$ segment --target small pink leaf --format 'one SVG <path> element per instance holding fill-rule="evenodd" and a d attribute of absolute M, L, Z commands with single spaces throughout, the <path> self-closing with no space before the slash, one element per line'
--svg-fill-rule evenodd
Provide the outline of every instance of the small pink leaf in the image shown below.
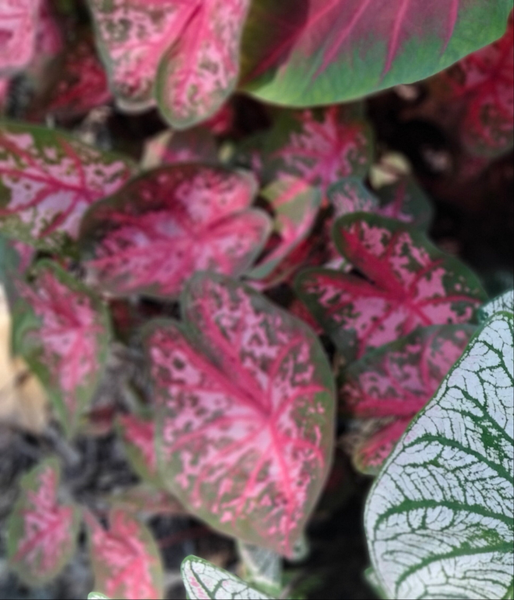
<path fill-rule="evenodd" d="M 187 162 L 202 162 L 212 164 L 218 163 L 216 141 L 211 132 L 205 127 L 196 127 L 183 132 L 176 132 L 172 130 L 167 130 L 151 138 L 145 143 L 144 154 L 142 164 L 144 168 L 149 169 L 169 164 L 169 165 Z"/>
<path fill-rule="evenodd" d="M 300 274 L 297 279 L 297 291 L 312 313 L 346 358 L 350 360 L 362 357 L 367 351 L 406 335 L 419 326 L 466 323 L 474 320 L 476 309 L 485 296 L 476 276 L 456 259 L 446 255 L 430 244 L 423 234 L 396 221 L 377 216 L 358 213 L 343 217 L 336 222 L 334 229 L 335 243 L 340 252 L 364 277 L 330 270 L 309 269 Z"/>
<path fill-rule="evenodd" d="M 98 284 L 109 292 L 119 295 L 135 293 L 158 296 L 178 296 L 184 282 L 197 270 L 209 270 L 237 276 L 243 273 L 251 264 L 260 251 L 269 233 L 270 226 L 268 216 L 260 210 L 250 208 L 255 191 L 255 182 L 251 176 L 224 168 L 201 165 L 186 164 L 152 171 L 134 180 L 114 197 L 98 204 L 88 213 L 83 222 L 81 236 L 88 260 L 86 264 Z"/>
<path fill-rule="evenodd" d="M 163 571 L 159 551 L 149 530 L 138 520 L 122 509 L 114 508 L 109 515 L 109 529 L 105 530 L 90 513 L 86 513 L 85 518 L 89 529 L 90 553 L 95 580 L 94 588 L 111 598 L 127 599 L 140 598 L 157 599 L 163 596 Z"/>
<path fill-rule="evenodd" d="M 370 435 L 364 433 L 354 454 L 354 461 L 360 470 L 367 473 L 376 473 L 414 416 L 431 399 L 445 375 L 461 355 L 476 327 L 471 326 L 441 325 L 418 329 L 405 338 L 385 345 L 352 364 L 343 372 L 340 383 L 340 396 L 342 400 L 342 410 L 359 419 L 382 420 L 382 424 Z"/>
<path fill-rule="evenodd" d="M 377 213 L 385 217 L 393 218 L 406 223 L 412 224 L 423 231 L 427 231 L 430 227 L 433 215 L 433 210 L 430 201 L 424 192 L 412 178 L 403 177 L 393 184 L 384 186 L 375 192 L 379 199 L 381 205 Z"/>
<path fill-rule="evenodd" d="M 15 312 L 24 318 L 28 307 L 38 319 L 23 328 L 23 335 L 18 349 L 47 388 L 56 407 L 59 418 L 68 436 L 74 434 L 82 416 L 89 404 L 103 370 L 106 358 L 110 331 L 108 317 L 104 307 L 92 293 L 52 262 L 41 261 L 36 268 L 37 279 L 31 286 L 19 281 L 17 290 L 24 302 L 14 305 Z"/>
<path fill-rule="evenodd" d="M 76 237 L 80 220 L 86 208 L 99 199 L 118 190 L 132 174 L 133 168 L 129 161 L 114 154 L 101 152 L 65 134 L 35 126 L 2 122 L 0 126 L 0 219 L 3 223 L 2 231 L 37 247 L 48 249 L 63 241 L 64 236 Z"/>
<path fill-rule="evenodd" d="M 60 468 L 56 459 L 47 459 L 24 476 L 21 481 L 21 495 L 9 518 L 7 526 L 8 554 L 10 566 L 16 571 L 22 580 L 31 586 L 42 586 L 58 575 L 75 552 L 77 538 L 81 517 L 80 509 L 71 503 L 57 500 L 60 475 Z"/>
<path fill-rule="evenodd" d="M 33 57 L 39 13 L 40 0 L 3 0 L 0 6 L 0 75 L 10 74 L 27 66 Z"/>
<path fill-rule="evenodd" d="M 160 480 L 157 471 L 157 461 L 154 438 L 155 438 L 155 425 L 153 421 L 143 419 L 131 414 L 126 414 L 118 417 L 118 430 L 123 443 L 130 463 L 138 475 L 143 479 L 152 483 L 160 485 Z"/>
<path fill-rule="evenodd" d="M 187 4 L 179 9 L 184 15 L 184 28 L 179 36 L 171 40 L 172 44 L 164 55 L 159 67 L 156 85 L 156 95 L 161 111 L 173 128 L 184 129 L 214 115 L 221 107 L 236 85 L 239 73 L 239 49 L 241 36 L 250 0 L 198 0 Z M 186 7 L 189 12 L 185 17 Z"/>
<path fill-rule="evenodd" d="M 290 556 L 320 493 L 330 466 L 333 434 L 333 403 L 331 370 L 315 334 L 303 323 L 275 306 L 259 294 L 220 276 L 200 274 L 192 278 L 184 291 L 182 308 L 186 326 L 170 321 L 158 321 L 147 330 L 146 342 L 160 415 L 157 420 L 158 456 L 163 479 L 178 498 L 189 510 L 221 532 Z"/>

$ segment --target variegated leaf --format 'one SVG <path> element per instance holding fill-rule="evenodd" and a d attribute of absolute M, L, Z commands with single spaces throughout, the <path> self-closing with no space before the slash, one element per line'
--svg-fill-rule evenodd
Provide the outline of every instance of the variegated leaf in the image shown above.
<path fill-rule="evenodd" d="M 343 411 L 359 419 L 378 420 L 378 426 L 369 435 L 363 430 L 353 456 L 357 468 L 365 473 L 376 474 L 413 418 L 432 397 L 443 379 L 465 349 L 475 327 L 463 325 L 440 325 L 418 329 L 404 338 L 385 345 L 354 362 L 342 373 L 340 383 L 340 395 Z"/>
<path fill-rule="evenodd" d="M 234 89 L 239 76 L 239 62 L 240 40 L 250 0 L 196 0 L 196 2 L 182 3 L 177 2 L 181 14 L 189 11 L 181 34 L 170 40 L 172 44 L 163 56 L 158 69 L 156 84 L 156 97 L 162 113 L 174 129 L 184 129 L 214 115 L 220 108 Z"/>
<path fill-rule="evenodd" d="M 262 248 L 270 230 L 269 218 L 262 211 L 250 208 L 255 191 L 255 180 L 249 175 L 223 168 L 201 165 L 186 164 L 154 170 L 134 180 L 115 196 L 98 204 L 90 210 L 83 220 L 81 234 L 87 266 L 95 282 L 104 289 L 117 295 L 136 293 L 155 296 L 177 297 L 184 283 L 196 270 L 211 270 L 235 276 L 241 275 L 251 264 Z"/>
<path fill-rule="evenodd" d="M 24 582 L 31 586 L 42 586 L 58 575 L 75 552 L 81 517 L 80 509 L 70 502 L 63 502 L 58 499 L 58 492 L 60 476 L 59 462 L 53 458 L 46 460 L 24 475 L 21 481 L 21 495 L 14 507 L 7 524 L 8 553 L 9 563 Z"/>
<path fill-rule="evenodd" d="M 514 378 L 513 366 L 514 334 L 514 315 L 501 312 L 495 314 L 474 337 L 462 356 L 444 380 L 435 396 L 416 418 L 385 464 L 370 493 L 366 506 L 365 525 L 372 565 L 380 586 L 393 599 L 413 598 L 428 599 L 451 598 L 511 599 L 514 586 L 514 458 L 513 454 Z"/>
<path fill-rule="evenodd" d="M 176 132 L 170 129 L 153 137 L 145 142 L 144 153 L 141 163 L 143 168 L 148 169 L 156 168 L 161 166 L 187 162 L 201 162 L 215 165 L 218 161 L 216 141 L 213 134 L 205 127 L 201 126 L 182 132 Z"/>
<path fill-rule="evenodd" d="M 506 292 L 490 301 L 481 307 L 478 314 L 483 322 L 493 316 L 496 312 L 500 312 L 502 311 L 514 313 L 514 290 L 510 290 Z"/>
<path fill-rule="evenodd" d="M 258 293 L 220 276 L 200 274 L 190 280 L 181 299 L 185 325 L 170 321 L 155 322 L 146 332 L 146 343 L 160 416 L 157 420 L 158 456 L 163 480 L 190 511 L 221 532 L 290 556 L 320 493 L 330 466 L 333 435 L 333 384 L 330 368 L 316 336 L 305 324 L 275 306 Z"/>
<path fill-rule="evenodd" d="M 124 510 L 114 507 L 109 514 L 109 527 L 106 531 L 90 513 L 84 514 L 89 533 L 90 553 L 95 581 L 94 587 L 111 598 L 130 600 L 134 598 L 157 599 L 163 597 L 163 571 L 160 554 L 152 535 L 145 525 Z"/>
<path fill-rule="evenodd" d="M 118 493 L 109 496 L 105 499 L 111 506 L 124 509 L 131 514 L 138 513 L 145 517 L 156 515 L 187 515 L 188 513 L 178 500 L 165 490 L 157 488 L 151 484 L 145 483 L 141 483 L 125 489 Z"/>
<path fill-rule="evenodd" d="M 114 154 L 99 151 L 76 140 L 66 134 L 36 126 L 18 123 L 0 122 L 0 219 L 3 233 L 42 249 L 53 248 L 67 237 L 76 238 L 80 220 L 85 210 L 99 199 L 115 192 L 128 180 L 134 170 L 130 161 Z"/>
<path fill-rule="evenodd" d="M 9 74 L 27 66 L 33 57 L 41 0 L 3 0 L 0 6 L 0 75 Z"/>
<path fill-rule="evenodd" d="M 76 432 L 82 416 L 89 404 L 105 365 L 110 328 L 107 312 L 101 302 L 85 287 L 52 262 L 41 261 L 36 268 L 36 280 L 31 285 L 19 280 L 16 285 L 18 298 L 13 301 L 15 325 L 16 350 L 24 357 L 31 368 L 44 384 L 54 404 L 59 419 L 66 433 L 71 436 Z"/>
<path fill-rule="evenodd" d="M 212 600 L 216 599 L 233 600 L 239 599 L 252 600 L 273 600 L 270 596 L 265 595 L 249 586 L 242 580 L 230 573 L 206 561 L 195 556 L 190 555 L 183 560 L 181 568 L 182 577 L 188 598 L 191 600 Z"/>
<path fill-rule="evenodd" d="M 427 196 L 412 177 L 402 177 L 397 181 L 389 185 L 382 186 L 375 193 L 380 202 L 380 207 L 377 213 L 383 216 L 396 219 L 403 222 L 411 224 L 423 231 L 428 231 L 431 225 L 433 216 L 433 208 Z"/>
<path fill-rule="evenodd" d="M 334 229 L 335 243 L 341 253 L 362 276 L 330 270 L 309 269 L 300 274 L 297 279 L 297 291 L 316 319 L 349 361 L 362 357 L 367 351 L 406 335 L 419 326 L 468 323 L 474 321 L 476 310 L 485 297 L 477 277 L 455 258 L 445 255 L 430 243 L 423 234 L 399 222 L 374 215 L 358 214 L 343 217 L 336 222 Z"/>
<path fill-rule="evenodd" d="M 146 420 L 132 414 L 127 414 L 118 416 L 118 431 L 123 442 L 127 456 L 131 465 L 139 476 L 144 480 L 156 484 L 161 487 L 160 481 L 157 470 L 157 461 L 154 438 L 155 438 L 155 423 L 151 420 Z"/>

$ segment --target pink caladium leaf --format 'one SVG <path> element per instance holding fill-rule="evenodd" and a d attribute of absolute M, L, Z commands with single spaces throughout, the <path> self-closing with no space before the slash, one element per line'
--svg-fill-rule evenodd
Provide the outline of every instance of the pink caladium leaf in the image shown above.
<path fill-rule="evenodd" d="M 182 132 L 176 132 L 172 130 L 167 130 L 153 137 L 146 141 L 142 163 L 143 168 L 150 169 L 169 164 L 175 164 L 187 162 L 199 162 L 211 164 L 218 164 L 217 145 L 214 136 L 206 127 L 199 126 Z"/>
<path fill-rule="evenodd" d="M 363 433 L 354 453 L 354 462 L 358 469 L 366 473 L 376 474 L 411 420 L 432 397 L 445 376 L 463 352 L 476 327 L 468 325 L 438 325 L 418 329 L 406 337 L 383 346 L 350 365 L 341 375 L 339 383 L 341 408 L 344 412 L 364 421 L 378 422 L 376 429 L 370 434 Z"/>
<path fill-rule="evenodd" d="M 239 57 L 241 36 L 250 0 L 196 0 L 196 2 L 185 3 L 180 7 L 181 12 L 189 11 L 187 24 L 180 35 L 174 39 L 172 44 L 165 54 L 159 66 L 156 83 L 156 95 L 161 112 L 174 129 L 185 129 L 217 113 L 234 89 L 239 75 Z"/>
<path fill-rule="evenodd" d="M 10 74 L 26 67 L 33 59 L 41 0 L 4 0 L 0 5 L 0 75 Z"/>
<path fill-rule="evenodd" d="M 106 498 L 111 505 L 121 508 L 132 514 L 137 513 L 145 517 L 149 515 L 187 515 L 188 513 L 178 500 L 165 490 L 157 488 L 151 484 L 144 482 L 123 490 Z"/>
<path fill-rule="evenodd" d="M 346 102 L 392 86 L 422 80 L 444 69 L 473 51 L 493 42 L 503 34 L 508 16 L 512 8 L 511 0 L 474 1 L 464 0 L 392 0 L 385 5 L 379 0 L 281 0 L 261 0 L 252 4 L 245 29 L 242 52 L 242 84 L 244 89 L 269 102 L 288 106 L 311 106 Z"/>
<path fill-rule="evenodd" d="M 158 459 L 163 480 L 177 498 L 194 514 L 221 532 L 290 556 L 320 493 L 330 467 L 333 438 L 333 384 L 331 370 L 318 339 L 309 327 L 248 288 L 219 275 L 197 274 L 188 282 L 182 297 L 182 308 L 185 324 L 163 320 L 148 326 L 145 339 L 159 414 L 157 421 Z"/>
<path fill-rule="evenodd" d="M 67 238 L 76 238 L 80 220 L 87 207 L 103 197 L 113 193 L 125 183 L 135 170 L 130 161 L 117 155 L 99 151 L 63 133 L 41 127 L 16 123 L 1 122 L 0 127 L 0 219 L 3 233 L 42 249 L 53 249 Z"/>
<path fill-rule="evenodd" d="M 110 598 L 127 599 L 140 598 L 157 599 L 163 597 L 163 570 L 159 551 L 149 530 L 136 518 L 121 508 L 113 508 L 109 514 L 109 528 L 105 530 L 89 512 L 84 515 L 89 532 L 90 554 L 95 581 L 94 588 Z"/>
<path fill-rule="evenodd" d="M 13 303 L 14 325 L 18 333 L 16 348 L 45 386 L 55 406 L 59 420 L 68 435 L 73 435 L 76 431 L 82 416 L 88 407 L 101 375 L 106 360 L 110 329 L 108 316 L 104 306 L 88 289 L 51 261 L 42 261 L 35 266 L 36 278 L 32 285 L 19 280 L 16 285 L 18 297 Z"/>
<path fill-rule="evenodd" d="M 509 151 L 514 142 L 514 17 L 511 13 L 506 34 L 498 41 L 468 56 L 446 71 L 436 76 L 431 85 L 438 89 L 440 102 L 446 106 L 449 104 L 454 106 L 462 145 L 469 152 L 473 154 L 494 157 Z M 455 129 L 455 118 L 450 125 Z"/>
<path fill-rule="evenodd" d="M 138 475 L 144 480 L 156 484 L 161 488 L 160 479 L 157 470 L 157 458 L 155 448 L 155 423 L 151 420 L 147 420 L 132 414 L 126 414 L 118 417 L 118 431 L 123 442 L 128 459 L 130 463 Z"/>
<path fill-rule="evenodd" d="M 58 461 L 53 457 L 39 464 L 21 479 L 21 492 L 7 523 L 8 556 L 9 564 L 26 584 L 34 587 L 44 585 L 58 575 L 75 552 L 81 517 L 81 510 L 71 502 L 60 500 L 58 496 L 60 469 Z"/>
<path fill-rule="evenodd" d="M 334 241 L 342 256 L 347 259 L 361 275 L 326 269 L 309 269 L 299 274 L 296 282 L 297 292 L 320 324 L 348 361 L 362 357 L 367 351 L 406 335 L 419 326 L 442 324 L 462 324 L 474 321 L 478 307 L 486 297 L 476 276 L 458 260 L 443 253 L 430 243 L 422 233 L 397 221 L 374 215 L 357 213 L 340 218 L 334 225 Z"/>
<path fill-rule="evenodd" d="M 378 190 L 375 193 L 380 201 L 380 207 L 376 213 L 386 217 L 393 218 L 403 222 L 411 224 L 423 231 L 428 231 L 431 225 L 433 217 L 433 209 L 429 199 L 413 178 L 408 177 L 404 177 L 391 184 L 383 186 Z"/>
<path fill-rule="evenodd" d="M 252 263 L 261 250 L 269 234 L 270 224 L 268 216 L 260 210 L 251 208 L 257 184 L 251 175 L 223 168 L 204 165 L 186 164 L 156 169 L 135 179 L 115 196 L 99 203 L 89 211 L 82 223 L 81 237 L 88 268 L 95 282 L 105 290 L 116 295 L 137 293 L 160 297 L 177 297 L 184 283 L 196 270 L 210 270 L 236 276 L 241 275 Z"/>

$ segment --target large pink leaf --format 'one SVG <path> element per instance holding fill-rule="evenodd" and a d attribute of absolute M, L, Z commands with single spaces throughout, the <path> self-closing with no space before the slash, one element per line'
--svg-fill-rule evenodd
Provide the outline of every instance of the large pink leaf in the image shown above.
<path fill-rule="evenodd" d="M 386 345 L 354 362 L 342 373 L 340 384 L 340 395 L 343 411 L 365 421 L 361 438 L 354 452 L 354 461 L 359 470 L 368 473 L 376 473 L 386 459 L 414 416 L 432 397 L 444 377 L 463 352 L 476 327 L 463 325 L 441 325 L 418 329 L 406 337 Z M 377 424 L 371 434 L 365 432 L 369 422 Z"/>
<path fill-rule="evenodd" d="M 361 97 L 395 85 L 422 80 L 446 68 L 458 60 L 499 38 L 505 30 L 505 24 L 512 5 L 511 0 L 392 0 L 386 3 L 381 0 L 261 0 L 253 3 L 246 24 L 242 55 L 244 89 L 271 103 L 289 106 L 330 105 Z"/>
<path fill-rule="evenodd" d="M 269 233 L 269 218 L 261 211 L 250 208 L 256 188 L 254 179 L 249 175 L 219 167 L 187 164 L 157 169 L 134 180 L 114 197 L 98 204 L 84 218 L 81 235 L 88 259 L 86 264 L 98 284 L 109 292 L 119 295 L 134 293 L 159 296 L 177 296 L 184 282 L 197 270 L 209 270 L 237 276 L 245 271 L 260 251 Z"/>
<path fill-rule="evenodd" d="M 422 233 L 397 221 L 373 215 L 357 214 L 343 217 L 336 222 L 334 229 L 336 246 L 342 254 L 364 277 L 330 270 L 311 269 L 299 274 L 297 281 L 298 292 L 319 323 L 332 338 L 343 354 L 349 360 L 362 357 L 366 351 L 406 335 L 419 326 L 466 323 L 474 320 L 476 309 L 485 296 L 476 276 L 456 259 L 444 254 L 431 244 Z"/>
<path fill-rule="evenodd" d="M 26 67 L 33 57 L 40 4 L 40 0 L 3 0 L 0 6 L 0 74 L 7 74 Z"/>
<path fill-rule="evenodd" d="M 37 247 L 52 248 L 66 236 L 76 237 L 80 220 L 85 210 L 98 199 L 113 193 L 121 187 L 133 173 L 133 167 L 129 161 L 114 154 L 102 152 L 79 142 L 66 134 L 35 126 L 2 122 L 0 126 L 0 217 L 3 233 L 13 236 Z"/>
<path fill-rule="evenodd" d="M 17 290 L 23 301 L 14 304 L 15 328 L 17 319 L 21 320 L 22 334 L 19 350 L 48 390 L 57 410 L 58 416 L 67 434 L 71 435 L 76 431 L 81 417 L 89 404 L 103 370 L 106 358 L 109 335 L 108 317 L 104 307 L 87 289 L 52 262 L 41 262 L 37 267 L 37 277 L 32 285 L 19 281 Z M 30 325 L 22 324 L 28 310 L 32 310 L 36 318 Z"/>
<path fill-rule="evenodd" d="M 149 530 L 138 520 L 122 509 L 114 508 L 109 513 L 109 529 L 105 530 L 90 513 L 86 513 L 85 517 L 89 530 L 90 554 L 95 580 L 94 588 L 110 598 L 125 599 L 143 598 L 148 599 L 163 598 L 163 572 L 159 551 Z"/>
<path fill-rule="evenodd" d="M 186 326 L 170 321 L 159 321 L 148 329 L 146 339 L 156 400 L 161 410 L 157 420 L 158 454 L 163 480 L 190 511 L 224 533 L 290 556 L 321 490 L 330 466 L 333 435 L 333 399 L 331 370 L 315 334 L 303 323 L 275 306 L 259 294 L 220 276 L 200 274 L 191 279 L 184 292 L 182 308 Z"/>
<path fill-rule="evenodd" d="M 56 459 L 47 459 L 24 476 L 21 481 L 21 494 L 9 518 L 7 526 L 8 554 L 10 566 L 15 570 L 23 581 L 32 586 L 41 586 L 57 576 L 74 554 L 81 516 L 80 509 L 69 502 L 63 502 L 58 499 L 58 491 L 60 475 L 60 468 Z"/>

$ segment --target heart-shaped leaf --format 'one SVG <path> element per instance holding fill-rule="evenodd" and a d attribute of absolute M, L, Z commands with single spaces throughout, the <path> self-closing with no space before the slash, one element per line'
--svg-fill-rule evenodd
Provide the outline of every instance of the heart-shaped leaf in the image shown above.
<path fill-rule="evenodd" d="M 42 0 L 6 0 L 0 6 L 0 75 L 9 74 L 27 66 L 32 59 L 34 51 L 40 4 Z"/>
<path fill-rule="evenodd" d="M 475 329 L 473 326 L 440 325 L 417 329 L 407 337 L 383 346 L 351 364 L 342 374 L 340 384 L 340 396 L 343 402 L 342 409 L 353 416 L 370 421 L 378 420 L 377 426 L 367 436 L 365 424 L 353 457 L 357 468 L 365 473 L 376 474 L 413 418 L 432 397 L 444 377 L 462 353 Z"/>
<path fill-rule="evenodd" d="M 307 106 L 332 104 L 357 98 L 402 83 L 409 83 L 423 79 L 449 66 L 466 55 L 496 40 L 503 34 L 512 3 L 508 0 L 480 1 L 470 2 L 463 0 L 434 0 L 428 3 L 423 0 L 394 0 L 385 5 L 379 0 L 281 0 L 262 0 L 254 3 L 248 16 L 242 48 L 244 89 L 267 101 L 288 106 Z"/>
<path fill-rule="evenodd" d="M 102 152 L 79 142 L 66 134 L 36 126 L 14 123 L 0 122 L 0 219 L 3 233 L 40 248 L 49 249 L 62 242 L 64 237 L 76 238 L 80 220 L 86 208 L 99 199 L 115 192 L 127 181 L 134 169 L 129 161 L 114 154 Z"/>
<path fill-rule="evenodd" d="M 184 283 L 196 270 L 211 270 L 235 276 L 241 275 L 251 264 L 262 248 L 270 230 L 269 218 L 264 212 L 251 208 L 256 185 L 254 179 L 249 175 L 219 167 L 189 164 L 162 168 L 140 176 L 113 197 L 97 204 L 85 217 L 82 223 L 81 236 L 88 268 L 98 285 L 109 292 L 119 295 L 138 293 L 155 296 L 177 297 Z"/>
<path fill-rule="evenodd" d="M 443 598 L 479 598 L 498 599 L 512 597 L 514 565 L 513 545 L 514 541 L 514 468 L 513 444 L 514 384 L 513 380 L 514 314 L 505 312 L 495 314 L 472 340 L 462 357 L 446 377 L 435 396 L 414 421 L 389 458 L 371 490 L 366 509 L 365 524 L 372 565 L 381 586 L 390 598 L 438 599 Z"/>
<path fill-rule="evenodd" d="M 190 555 L 183 560 L 181 568 L 182 578 L 186 589 L 187 595 L 190 600 L 206 600 L 220 598 L 231 600 L 241 599 L 242 598 L 250 600 L 273 600 L 270 596 L 265 595 L 251 587 L 239 578 L 228 572 L 206 561 L 195 556 Z"/>
<path fill-rule="evenodd" d="M 75 552 L 81 517 L 80 508 L 69 502 L 63 502 L 58 499 L 58 491 L 60 476 L 60 468 L 57 459 L 51 458 L 39 464 L 21 479 L 21 494 L 13 509 L 7 524 L 8 556 L 10 565 L 18 574 L 22 580 L 31 586 L 42 586 L 58 575 Z"/>
<path fill-rule="evenodd" d="M 396 219 L 403 222 L 411 224 L 423 231 L 428 231 L 431 225 L 433 216 L 433 209 L 429 199 L 412 177 L 404 177 L 390 185 L 385 185 L 375 192 L 380 202 L 380 207 L 377 213 L 383 216 Z"/>
<path fill-rule="evenodd" d="M 30 285 L 20 280 L 16 283 L 17 298 L 12 301 L 13 308 L 16 346 L 15 350 L 21 354 L 46 388 L 55 406 L 60 422 L 69 436 L 74 434 L 92 398 L 105 364 L 110 333 L 110 325 L 105 307 L 88 289 L 65 272 L 53 262 L 41 261 L 36 268 L 36 280 Z"/>
<path fill-rule="evenodd" d="M 163 571 L 160 554 L 155 542 L 148 528 L 130 514 L 120 508 L 113 508 L 109 514 L 109 527 L 107 531 L 90 513 L 85 513 L 85 519 L 89 532 L 90 554 L 95 581 L 94 587 L 111 598 L 122 599 L 144 598 L 157 599 L 163 597 Z"/>
<path fill-rule="evenodd" d="M 156 322 L 145 335 L 157 403 L 161 408 L 157 422 L 158 454 L 163 480 L 190 511 L 221 532 L 290 556 L 320 493 L 330 466 L 333 435 L 333 384 L 331 370 L 316 336 L 305 324 L 278 308 L 258 293 L 220 276 L 200 274 L 189 280 L 181 299 L 185 325 L 169 321 Z"/>
<path fill-rule="evenodd" d="M 431 244 L 422 233 L 399 222 L 374 215 L 358 213 L 340 218 L 334 225 L 334 241 L 340 252 L 364 277 L 326 269 L 309 269 L 299 274 L 296 283 L 297 291 L 313 315 L 348 360 L 362 357 L 365 352 L 406 335 L 417 327 L 438 324 L 457 324 L 471 322 L 475 317 L 475 310 L 485 297 L 484 293 L 475 275 L 456 259 L 444 254 Z"/>

